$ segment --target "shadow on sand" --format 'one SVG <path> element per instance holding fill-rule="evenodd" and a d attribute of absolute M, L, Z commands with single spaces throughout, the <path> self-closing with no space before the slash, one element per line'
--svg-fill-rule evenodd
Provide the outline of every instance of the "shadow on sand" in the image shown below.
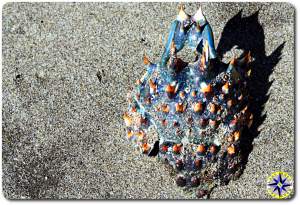
<path fill-rule="evenodd" d="M 280 61 L 283 48 L 284 48 L 285 42 L 280 45 L 273 51 L 271 55 L 266 56 L 265 45 L 265 40 L 264 29 L 258 20 L 259 10 L 250 16 L 242 17 L 242 10 L 227 22 L 222 32 L 220 41 L 217 48 L 217 52 L 221 61 L 226 52 L 231 50 L 235 46 L 245 52 L 250 51 L 253 58 L 253 60 L 250 64 L 251 70 L 251 77 L 248 82 L 248 87 L 251 98 L 249 109 L 254 115 L 252 126 L 244 130 L 241 139 L 242 168 L 238 174 L 239 177 L 243 172 L 247 164 L 249 155 L 253 148 L 252 144 L 254 139 L 257 138 L 260 133 L 258 129 L 261 124 L 263 123 L 266 118 L 267 113 L 264 113 L 264 107 L 269 98 L 269 90 L 273 82 L 269 80 L 269 78 L 278 62 Z M 228 182 L 225 182 L 226 185 Z"/>

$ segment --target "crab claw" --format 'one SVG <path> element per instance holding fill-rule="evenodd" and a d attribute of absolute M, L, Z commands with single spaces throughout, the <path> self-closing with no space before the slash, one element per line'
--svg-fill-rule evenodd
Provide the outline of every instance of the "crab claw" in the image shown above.
<path fill-rule="evenodd" d="M 206 20 L 205 16 L 203 14 L 201 6 L 200 6 L 196 13 L 195 13 L 193 17 L 192 17 L 195 22 L 205 22 Z"/>
<path fill-rule="evenodd" d="M 189 17 L 184 10 L 184 5 L 182 4 L 180 4 L 179 8 L 179 12 L 177 16 L 177 20 L 181 22 L 185 21 L 185 20 L 189 19 Z"/>
<path fill-rule="evenodd" d="M 151 63 L 149 59 L 145 54 L 143 57 L 143 61 L 144 65 L 150 65 L 150 63 Z"/>

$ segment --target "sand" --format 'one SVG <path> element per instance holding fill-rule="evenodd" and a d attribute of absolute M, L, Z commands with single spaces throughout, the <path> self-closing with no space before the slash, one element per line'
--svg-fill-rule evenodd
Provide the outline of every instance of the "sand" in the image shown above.
<path fill-rule="evenodd" d="M 125 138 L 125 126 L 121 117 L 127 107 L 126 94 L 135 81 L 142 76 L 145 71 L 142 60 L 145 52 L 154 63 L 159 60 L 163 48 L 159 41 L 160 37 L 167 35 L 170 23 L 177 16 L 177 4 L 172 3 L 6 3 L 3 9 L 3 35 L 2 96 L 3 188 L 4 196 L 9 199 L 189 199 L 195 197 L 176 186 L 171 172 L 155 159 L 139 155 Z M 262 199 L 271 198 L 266 191 L 266 178 L 274 171 L 285 171 L 294 177 L 294 101 L 294 6 L 285 3 L 203 3 L 203 10 L 215 33 L 215 45 L 221 44 L 218 50 L 224 57 L 225 62 L 234 54 L 229 50 L 236 44 L 240 45 L 234 50 L 251 49 L 256 62 L 254 70 L 258 80 L 252 87 L 260 111 L 266 118 L 256 123 L 260 133 L 253 134 L 253 151 L 249 143 L 249 158 L 241 177 L 225 186 L 215 188 L 209 198 L 216 199 Z M 185 5 L 187 12 L 192 13 L 197 10 L 199 3 L 189 4 Z M 259 10 L 257 19 L 253 14 Z M 237 14 L 242 10 L 241 17 Z"/>

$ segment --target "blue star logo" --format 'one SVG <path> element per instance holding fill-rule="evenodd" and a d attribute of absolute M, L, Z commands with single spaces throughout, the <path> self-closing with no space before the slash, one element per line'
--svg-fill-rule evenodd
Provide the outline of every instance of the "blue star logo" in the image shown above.
<path fill-rule="evenodd" d="M 292 186 L 291 185 L 291 184 L 287 182 L 287 178 L 282 176 L 282 175 L 280 172 L 277 177 L 273 178 L 273 182 L 268 184 L 271 187 L 275 189 L 273 189 L 273 193 L 274 193 L 278 192 L 278 196 L 281 197 L 284 192 L 287 192 L 286 187 Z"/>

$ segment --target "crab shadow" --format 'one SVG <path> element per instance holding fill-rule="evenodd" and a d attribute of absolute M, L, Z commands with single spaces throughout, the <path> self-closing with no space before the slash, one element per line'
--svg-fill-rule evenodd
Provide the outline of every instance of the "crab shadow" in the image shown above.
<path fill-rule="evenodd" d="M 258 137 L 260 133 L 259 128 L 266 119 L 267 114 L 264 110 L 265 104 L 268 100 L 270 95 L 269 90 L 274 80 L 270 81 L 269 78 L 278 62 L 280 61 L 283 48 L 284 48 L 285 42 L 280 45 L 268 56 L 266 55 L 265 44 L 265 37 L 264 30 L 258 19 L 259 10 L 251 15 L 246 17 L 242 17 L 242 9 L 238 13 L 227 22 L 222 32 L 221 37 L 217 49 L 218 56 L 222 59 L 225 53 L 236 47 L 246 52 L 250 51 L 253 58 L 253 60 L 250 64 L 251 72 L 251 77 L 248 82 L 248 87 L 250 96 L 249 109 L 254 117 L 252 126 L 244 130 L 241 137 L 241 154 L 242 158 L 241 169 L 238 174 L 238 178 L 242 174 L 247 164 L 249 155 L 253 149 L 253 140 Z"/>

